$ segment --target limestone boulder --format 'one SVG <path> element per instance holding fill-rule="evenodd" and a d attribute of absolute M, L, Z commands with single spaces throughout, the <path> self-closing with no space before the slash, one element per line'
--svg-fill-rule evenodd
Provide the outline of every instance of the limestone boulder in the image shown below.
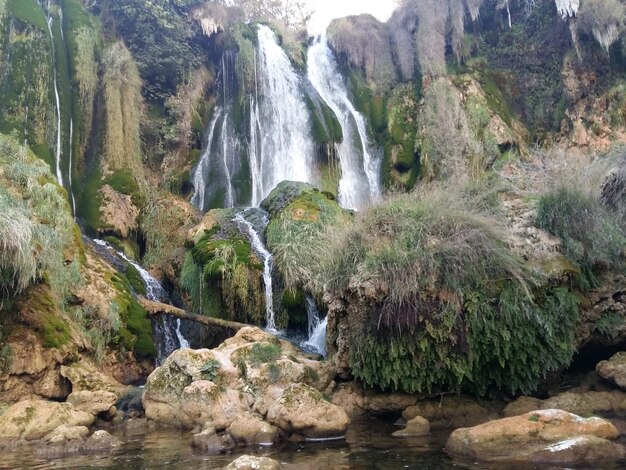
<path fill-rule="evenodd" d="M 71 382 L 73 392 L 84 391 L 107 391 L 113 393 L 119 397 L 127 393 L 132 387 L 122 385 L 112 377 L 99 370 L 93 363 L 83 359 L 68 366 L 62 366 L 60 369 L 61 375 Z"/>
<path fill-rule="evenodd" d="M 138 227 L 138 222 L 139 210 L 133 203 L 131 196 L 122 194 L 115 190 L 106 183 L 100 188 L 99 192 L 102 202 L 100 209 L 100 215 L 103 222 L 107 228 L 107 230 L 111 230 L 123 238 L 127 238 L 130 234 L 137 231 Z"/>
<path fill-rule="evenodd" d="M 64 425 L 71 426 L 91 426 L 95 420 L 95 416 L 87 412 L 76 410 L 68 403 L 60 403 L 41 400 L 26 400 L 15 404 L 8 409 L 0 417 L 0 447 L 14 444 L 19 442 L 40 440 L 60 426 Z"/>
<path fill-rule="evenodd" d="M 473 426 L 499 418 L 499 405 L 494 402 L 489 404 L 481 402 L 462 396 L 446 396 L 439 400 L 426 400 L 417 402 L 415 405 L 407 407 L 403 412 L 402 416 L 407 422 L 419 415 L 428 420 L 433 427 L 442 428 L 455 428 Z"/>
<path fill-rule="evenodd" d="M 394 432 L 393 435 L 395 437 L 413 437 L 422 436 L 430 434 L 430 423 L 424 418 L 420 416 L 417 416 L 406 423 L 406 427 L 404 429 Z"/>
<path fill-rule="evenodd" d="M 622 389 L 626 391 L 626 352 L 619 352 L 607 360 L 599 362 L 596 367 L 596 372 L 604 379 L 612 382 Z"/>
<path fill-rule="evenodd" d="M 77 452 L 82 448 L 90 430 L 85 426 L 81 426 L 61 425 L 47 435 L 43 438 L 40 446 L 36 449 L 36 453 L 40 455 L 59 455 Z"/>
<path fill-rule="evenodd" d="M 309 438 L 338 437 L 344 435 L 349 423 L 349 417 L 343 409 L 325 400 L 320 392 L 311 387 L 304 384 L 292 384 L 285 389 L 279 399 L 269 407 L 267 421 L 288 433 L 297 433 Z"/>
<path fill-rule="evenodd" d="M 453 455 L 474 460 L 487 461 L 509 460 L 530 461 L 541 458 L 547 448 L 561 442 L 586 436 L 607 440 L 616 439 L 620 434 L 615 426 L 606 420 L 595 417 L 585 419 L 562 410 L 549 409 L 547 410 L 538 410 L 519 416 L 501 419 L 473 427 L 457 429 L 451 434 L 445 449 Z M 592 447 L 597 441 L 590 441 L 586 444 Z"/>
<path fill-rule="evenodd" d="M 113 407 L 117 400 L 117 396 L 111 392 L 101 390 L 97 391 L 90 391 L 84 390 L 82 391 L 74 392 L 69 395 L 66 402 L 69 403 L 77 410 L 88 412 L 95 416 L 101 413 L 108 412 Z"/>
<path fill-rule="evenodd" d="M 616 461 L 624 458 L 626 454 L 624 447 L 609 440 L 594 436 L 586 435 L 561 441 L 546 447 L 534 453 L 529 460 L 535 463 L 554 464 L 572 464 L 581 463 L 596 464 L 603 461 Z"/>
<path fill-rule="evenodd" d="M 522 415 L 540 408 L 543 400 L 537 398 L 526 396 L 522 396 L 507 405 L 504 409 L 503 413 L 504 417 L 509 417 Z"/>
<path fill-rule="evenodd" d="M 278 461 L 265 457 L 246 455 L 244 455 L 231 462 L 224 470 L 280 470 L 282 467 Z"/>
<path fill-rule="evenodd" d="M 615 412 L 626 411 L 626 393 L 617 390 L 610 392 L 584 392 L 580 393 L 570 392 L 566 392 L 547 399 L 541 402 L 540 409 L 561 409 L 579 415 L 588 416 L 600 412 Z"/>
<path fill-rule="evenodd" d="M 191 445 L 209 455 L 217 455 L 228 452 L 235 447 L 235 443 L 230 435 L 226 433 L 218 434 L 213 427 L 208 427 L 208 428 L 199 433 L 193 435 L 191 439 Z"/>
<path fill-rule="evenodd" d="M 98 430 L 91 435 L 86 441 L 83 447 L 83 451 L 92 453 L 109 452 L 114 450 L 122 446 L 122 441 L 121 441 L 106 431 L 102 430 Z"/>
<path fill-rule="evenodd" d="M 178 418 L 182 427 L 189 428 L 209 422 L 219 431 L 226 429 L 241 414 L 250 410 L 246 402 L 242 401 L 242 396 L 237 389 L 229 388 L 223 390 L 211 381 L 201 380 L 192 383 L 184 389 L 181 398 L 181 409 L 182 413 Z"/>
<path fill-rule="evenodd" d="M 277 441 L 278 433 L 278 429 L 266 422 L 258 415 L 249 412 L 245 412 L 238 415 L 230 425 L 228 431 L 236 443 L 241 443 L 247 445 L 261 444 L 266 445 L 272 444 Z"/>

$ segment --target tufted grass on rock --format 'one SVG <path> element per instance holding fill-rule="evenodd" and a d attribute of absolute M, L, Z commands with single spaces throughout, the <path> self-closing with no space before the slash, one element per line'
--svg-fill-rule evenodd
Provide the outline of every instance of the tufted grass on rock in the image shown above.
<path fill-rule="evenodd" d="M 560 185 L 545 193 L 539 198 L 536 209 L 536 225 L 561 239 L 563 246 L 564 254 L 571 260 L 579 264 L 588 276 L 592 276 L 593 271 L 599 268 L 619 268 L 623 266 L 624 247 L 626 246 L 626 234 L 623 229 L 616 221 L 616 214 L 608 211 L 594 194 L 586 191 L 580 186 Z"/>

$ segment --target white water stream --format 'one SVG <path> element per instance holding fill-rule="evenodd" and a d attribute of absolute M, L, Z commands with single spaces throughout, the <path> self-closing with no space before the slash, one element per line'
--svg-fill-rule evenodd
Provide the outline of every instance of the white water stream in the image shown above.
<path fill-rule="evenodd" d="M 321 97 L 334 112 L 343 130 L 343 141 L 337 145 L 337 152 L 340 160 L 342 176 L 339 185 L 339 202 L 344 207 L 355 209 L 360 209 L 379 199 L 381 194 L 380 179 L 380 160 L 373 157 L 369 145 L 365 121 L 363 117 L 355 108 L 348 97 L 348 92 L 332 52 L 329 47 L 325 36 L 320 36 L 308 50 L 307 61 L 307 73 L 309 79 Z"/>
<path fill-rule="evenodd" d="M 54 87 L 56 108 L 57 126 L 55 152 L 55 158 L 56 174 L 57 180 L 62 187 L 64 185 L 62 172 L 61 169 L 62 144 L 61 142 L 62 138 L 61 119 L 61 106 L 59 93 L 57 83 L 56 53 L 54 43 L 54 36 L 52 30 L 52 25 L 53 19 L 49 12 L 50 4 L 48 1 L 47 23 L 51 44 L 53 72 L 53 81 Z"/>
<path fill-rule="evenodd" d="M 211 156 L 213 149 L 215 130 L 216 125 L 218 121 L 222 116 L 222 107 L 216 107 L 213 117 L 208 127 L 208 132 L 205 147 L 193 175 L 193 183 L 195 191 L 191 199 L 191 204 L 200 209 L 205 210 L 207 204 L 206 195 L 206 191 L 208 182 L 205 178 L 209 175 L 211 162 Z"/>
<path fill-rule="evenodd" d="M 277 333 L 275 322 L 275 318 L 273 306 L 273 291 L 272 280 L 273 260 L 272 255 L 266 247 L 253 225 L 249 221 L 245 219 L 242 212 L 239 212 L 234 219 L 241 231 L 247 233 L 253 249 L 261 258 L 263 262 L 263 276 L 265 293 L 266 313 L 266 329 L 270 332 Z M 266 215 L 263 220 L 265 226 L 268 220 Z"/>
<path fill-rule="evenodd" d="M 164 302 L 168 301 L 167 294 L 158 280 L 151 275 L 140 265 L 128 257 L 122 252 L 117 250 L 106 241 L 98 239 L 93 239 L 94 243 L 116 253 L 121 258 L 130 264 L 137 270 L 141 277 L 146 289 L 146 299 L 157 302 Z M 159 351 L 159 364 L 173 351 L 180 348 L 189 348 L 189 343 L 184 337 L 181 331 L 181 322 L 179 318 L 176 319 L 174 329 L 170 323 L 174 320 L 167 315 L 163 315 L 162 325 L 157 325 L 157 329 L 162 333 L 163 339 L 163 346 L 164 354 Z"/>

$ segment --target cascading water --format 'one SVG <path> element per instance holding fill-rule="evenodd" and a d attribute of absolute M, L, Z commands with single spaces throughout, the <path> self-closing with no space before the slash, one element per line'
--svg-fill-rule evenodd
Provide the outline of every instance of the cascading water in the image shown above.
<path fill-rule="evenodd" d="M 265 293 L 266 313 L 266 327 L 269 332 L 277 332 L 275 322 L 273 304 L 273 290 L 272 281 L 273 259 L 271 254 L 264 244 L 253 224 L 246 219 L 243 212 L 239 212 L 234 219 L 242 233 L 247 233 L 253 249 L 261 258 L 263 262 L 263 276 Z M 264 229 L 267 226 L 268 220 L 267 214 L 263 214 L 262 221 Z"/>
<path fill-rule="evenodd" d="M 73 136 L 73 119 L 70 119 L 70 135 L 69 139 L 70 143 L 69 150 L 69 160 L 68 181 L 68 185 L 69 185 L 71 201 L 73 214 L 76 215 L 76 203 L 72 185 L 72 162 L 73 154 L 72 156 Z"/>
<path fill-rule="evenodd" d="M 320 36 L 308 50 L 307 61 L 307 72 L 309 80 L 322 98 L 334 112 L 343 130 L 343 141 L 336 146 L 341 166 L 342 175 L 339 185 L 339 201 L 342 206 L 355 209 L 359 209 L 378 199 L 381 194 L 380 181 L 380 161 L 372 156 L 369 146 L 364 117 L 354 107 L 348 97 L 348 92 L 343 80 L 332 52 L 329 47 L 325 36 Z"/>
<path fill-rule="evenodd" d="M 175 350 L 182 348 L 188 348 L 189 344 L 182 334 L 181 329 L 181 322 L 179 318 L 175 319 L 169 315 L 163 315 L 160 322 L 155 324 L 155 329 L 159 338 L 163 338 L 157 346 L 157 363 L 160 364 Z M 116 253 L 118 257 L 130 264 L 137 270 L 141 277 L 146 289 L 146 299 L 157 302 L 167 302 L 168 298 L 167 294 L 157 279 L 150 275 L 144 268 L 121 252 L 114 249 L 108 242 L 94 238 L 93 242 L 98 245 Z"/>
<path fill-rule="evenodd" d="M 208 133 L 205 148 L 201 156 L 193 176 L 193 183 L 195 191 L 191 199 L 191 204 L 201 209 L 205 209 L 207 205 L 206 194 L 207 182 L 206 177 L 210 174 L 211 157 L 213 150 L 214 138 L 216 125 L 218 121 L 222 116 L 222 108 L 216 107 L 213 117 L 208 127 Z"/>
<path fill-rule="evenodd" d="M 218 204 L 222 207 L 235 207 L 237 203 L 237 195 L 233 182 L 241 167 L 240 155 L 242 147 L 237 133 L 234 108 L 236 104 L 237 86 L 236 65 L 237 53 L 233 51 L 225 51 L 222 57 L 218 80 L 221 85 L 222 99 L 222 106 L 216 107 L 211 121 L 208 127 L 208 133 L 205 148 L 196 168 L 193 180 L 195 191 L 191 200 L 192 204 L 202 210 L 206 210 L 212 205 Z"/>
<path fill-rule="evenodd" d="M 320 313 L 316 303 L 311 295 L 307 295 L 305 299 L 305 303 L 308 319 L 308 338 L 304 345 L 314 349 L 322 356 L 326 356 L 326 331 L 327 319 L 320 320 Z"/>
<path fill-rule="evenodd" d="M 60 97 L 57 84 L 57 77 L 56 54 L 54 43 L 54 37 L 52 27 L 53 18 L 50 14 L 50 3 L 48 2 L 47 16 L 46 20 L 51 43 L 53 71 L 53 81 L 54 87 L 56 108 L 57 126 L 55 153 L 56 177 L 59 184 L 63 186 L 63 178 L 61 168 L 61 158 L 62 154 L 61 150 L 62 146 L 61 109 Z"/>
<path fill-rule="evenodd" d="M 250 156 L 250 166 L 253 170 L 252 206 L 257 206 L 280 181 L 287 180 L 313 182 L 313 168 L 314 144 L 309 131 L 311 127 L 310 117 L 301 92 L 301 79 L 294 69 L 272 30 L 266 26 L 258 25 L 258 61 L 256 59 L 257 95 L 253 101 L 251 125 L 255 147 Z"/>

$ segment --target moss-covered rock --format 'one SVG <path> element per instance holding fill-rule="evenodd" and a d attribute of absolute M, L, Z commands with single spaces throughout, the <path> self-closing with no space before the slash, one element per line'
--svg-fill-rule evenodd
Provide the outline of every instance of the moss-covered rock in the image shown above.
<path fill-rule="evenodd" d="M 252 322 L 260 325 L 265 320 L 265 300 L 262 279 L 263 264 L 253 250 L 250 243 L 233 220 L 235 213 L 231 210 L 214 210 L 205 217 L 198 228 L 194 228 L 189 232 L 193 245 L 187 253 L 182 267 L 180 283 L 186 293 L 193 308 L 202 314 L 243 322 Z"/>

